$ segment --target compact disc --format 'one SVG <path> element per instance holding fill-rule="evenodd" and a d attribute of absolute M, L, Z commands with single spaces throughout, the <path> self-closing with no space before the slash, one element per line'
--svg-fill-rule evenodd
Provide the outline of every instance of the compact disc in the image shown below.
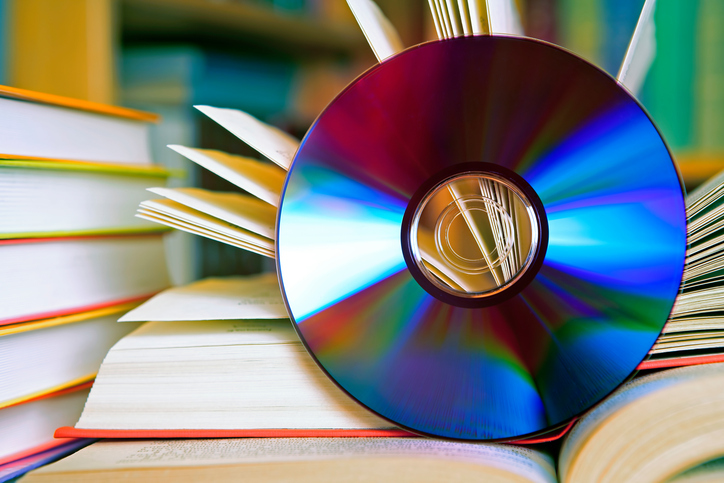
<path fill-rule="evenodd" d="M 410 431 L 430 436 L 468 440 L 509 440 L 540 434 L 566 423 L 605 397 L 629 377 L 656 341 L 679 291 L 686 246 L 686 218 L 681 181 L 664 141 L 639 103 L 608 74 L 558 47 L 529 39 L 492 36 L 476 36 L 427 43 L 409 49 L 369 69 L 345 89 L 322 113 L 305 137 L 289 171 L 278 216 L 277 266 L 287 307 L 300 336 L 322 369 L 349 395 L 379 415 Z"/>

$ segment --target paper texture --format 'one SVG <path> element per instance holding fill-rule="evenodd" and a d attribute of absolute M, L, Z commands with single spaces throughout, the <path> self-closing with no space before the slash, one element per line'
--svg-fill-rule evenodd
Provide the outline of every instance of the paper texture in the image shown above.
<path fill-rule="evenodd" d="M 236 246 L 253 247 L 255 252 L 274 258 L 274 241 L 258 234 L 195 210 L 174 201 L 166 199 L 157 199 L 155 200 L 148 200 L 141 203 L 138 216 L 194 233 L 206 235 L 207 233 L 231 240 Z"/>
<path fill-rule="evenodd" d="M 236 193 L 227 193 L 217 192 L 196 188 L 148 188 L 149 191 L 196 210 L 253 232 L 269 239 L 275 239 L 275 230 L 276 208 L 256 198 Z"/>
<path fill-rule="evenodd" d="M 497 444 L 475 444 L 403 438 L 277 438 L 271 439 L 172 440 L 150 441 L 106 442 L 95 444 L 39 472 L 60 472 L 131 468 L 175 467 L 186 466 L 273 463 L 300 461 L 321 461 L 344 458 L 401 458 L 442 459 L 452 462 L 468 462 L 503 469 L 535 482 L 556 482 L 555 471 L 549 457 L 535 450 Z"/>
<path fill-rule="evenodd" d="M 488 0 L 488 9 L 491 32 L 493 34 L 507 34 L 520 36 L 524 35 L 517 8 L 513 0 Z"/>
<path fill-rule="evenodd" d="M 206 226 L 214 226 L 214 228 L 205 228 L 193 223 L 183 221 L 177 218 L 141 208 L 135 216 L 160 224 L 196 235 L 201 236 L 227 244 L 232 246 L 250 251 L 270 258 L 274 258 L 274 251 L 262 248 L 257 245 L 244 241 L 236 237 L 236 235 L 229 236 L 219 233 L 217 229 L 226 230 L 230 225 L 224 226 L 217 220 L 213 223 Z M 242 230 L 235 227 L 234 230 Z"/>
<path fill-rule="evenodd" d="M 169 289 L 157 295 L 139 307 L 129 312 L 121 318 L 118 322 L 147 321 L 219 320 L 240 319 L 279 319 L 288 317 L 275 273 L 269 273 L 250 277 L 210 278 L 186 286 Z"/>
<path fill-rule="evenodd" d="M 274 206 L 278 206 L 285 178 L 287 173 L 277 166 L 254 159 L 230 154 L 214 150 L 190 148 L 178 145 L 169 145 L 168 147 L 204 168 L 216 174 L 246 191 L 252 195 Z"/>
<path fill-rule="evenodd" d="M 618 81 L 630 90 L 628 91 L 637 96 L 656 55 L 656 46 L 654 14 L 656 0 L 646 0 L 618 75 Z"/>
<path fill-rule="evenodd" d="M 377 58 L 380 62 L 393 55 L 403 50 L 403 45 L 398 34 L 392 25 L 373 1 L 369 0 L 348 0 L 348 4 Z"/>
<path fill-rule="evenodd" d="M 252 116 L 240 110 L 199 105 L 196 108 L 260 153 L 284 169 L 288 171 L 300 142 L 290 135 L 273 126 L 264 123 Z"/>
<path fill-rule="evenodd" d="M 480 35 L 481 34 L 490 34 L 490 26 L 487 2 L 486 0 L 467 0 L 472 30 L 474 34 Z"/>

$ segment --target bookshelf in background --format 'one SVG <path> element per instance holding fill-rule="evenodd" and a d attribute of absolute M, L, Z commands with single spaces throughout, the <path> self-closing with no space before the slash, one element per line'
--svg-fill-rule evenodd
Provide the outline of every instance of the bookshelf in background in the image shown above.
<path fill-rule="evenodd" d="M 724 168 L 724 34 L 720 26 L 724 18 L 724 3 L 718 0 L 658 0 L 655 11 L 657 55 L 639 97 L 665 138 L 679 165 L 687 187 L 692 188 Z M 545 0 L 551 4 L 556 3 L 556 29 L 552 40 L 603 67 L 611 74 L 615 75 L 644 0 Z M 529 7 L 539 2 L 535 0 L 527 0 Z"/>
<path fill-rule="evenodd" d="M 155 131 L 154 148 L 166 151 L 157 154 L 158 159 L 187 171 L 190 177 L 177 183 L 224 191 L 240 191 L 237 187 L 208 172 L 203 172 L 164 146 L 171 143 L 219 150 L 250 156 L 259 156 L 227 132 L 200 116 L 192 106 L 198 104 L 237 108 L 301 137 L 324 107 L 356 76 L 375 62 L 346 3 L 315 0 L 236 2 L 212 3 L 195 0 L 164 0 L 142 1 L 126 0 L 120 3 L 119 100 L 125 105 L 162 113 L 171 129 L 162 125 Z M 195 262 L 193 277 L 252 273 L 273 269 L 271 261 L 204 238 L 189 239 Z M 426 4 L 413 0 L 394 0 L 382 4 L 401 30 L 403 37 L 412 45 L 430 33 L 425 30 Z"/>
<path fill-rule="evenodd" d="M 350 80 L 375 62 L 344 0 L 94 0 L 2 0 L 9 39 L 5 48 L 8 81 L 13 85 L 108 102 L 126 102 L 125 75 L 116 68 L 125 53 L 135 49 L 195 49 L 199 56 L 223 55 L 238 58 L 239 64 L 256 59 L 284 64 L 291 70 L 296 99 L 284 98 L 284 105 L 257 115 L 298 135 L 303 134 L 316 114 Z M 722 89 L 721 29 L 716 28 L 723 15 L 719 0 L 660 0 L 656 8 L 658 56 L 640 97 L 674 151 L 689 188 L 724 167 Z M 563 45 L 615 74 L 643 0 L 515 0 L 522 11 L 527 34 Z M 151 104 L 128 100 L 129 104 L 161 113 L 165 122 L 154 128 L 154 157 L 171 167 L 186 169 L 187 177 L 176 183 L 190 185 L 209 182 L 196 176 L 194 168 L 164 146 L 170 142 L 205 147 L 225 147 L 206 143 L 218 140 L 200 122 L 190 105 L 193 95 L 173 104 L 157 99 Z M 380 0 L 379 5 L 399 31 L 405 46 L 434 38 L 426 0 Z M 175 236 L 176 258 L 192 258 L 204 251 L 180 234 Z M 175 280 L 180 283 L 217 270 L 200 262 L 193 268 L 186 267 Z M 231 95 L 228 106 L 254 111 L 254 107 L 235 104 Z M 235 270 L 239 262 L 227 263 L 226 272 Z M 228 76 L 246 75 L 251 71 L 244 69 Z M 277 100 L 270 90 L 266 100 Z M 249 78 L 257 77 L 252 68 Z M 224 95 L 213 101 L 222 103 Z M 297 81 L 306 75 L 306 83 Z"/>

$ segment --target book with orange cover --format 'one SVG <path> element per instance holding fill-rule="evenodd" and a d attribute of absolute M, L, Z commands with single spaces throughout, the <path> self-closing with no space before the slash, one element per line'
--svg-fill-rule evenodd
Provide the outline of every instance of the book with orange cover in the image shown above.
<path fill-rule="evenodd" d="M 0 108 L 4 114 L 0 123 L 0 159 L 11 159 L 15 157 L 41 158 L 142 165 L 151 163 L 148 141 L 150 123 L 158 121 L 158 116 L 140 111 L 4 86 L 0 86 Z"/>

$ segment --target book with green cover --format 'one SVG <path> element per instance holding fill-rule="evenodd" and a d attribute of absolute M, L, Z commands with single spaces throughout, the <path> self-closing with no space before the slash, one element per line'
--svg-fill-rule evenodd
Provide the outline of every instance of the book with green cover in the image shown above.
<path fill-rule="evenodd" d="M 0 191 L 3 195 L 0 199 L 0 238 L 14 238 L 47 237 L 149 232 L 158 230 L 158 226 L 134 216 L 135 207 L 147 197 L 146 190 L 151 187 L 165 184 L 169 172 L 161 167 L 150 165 L 141 166 L 26 158 L 3 159 L 0 154 Z"/>

